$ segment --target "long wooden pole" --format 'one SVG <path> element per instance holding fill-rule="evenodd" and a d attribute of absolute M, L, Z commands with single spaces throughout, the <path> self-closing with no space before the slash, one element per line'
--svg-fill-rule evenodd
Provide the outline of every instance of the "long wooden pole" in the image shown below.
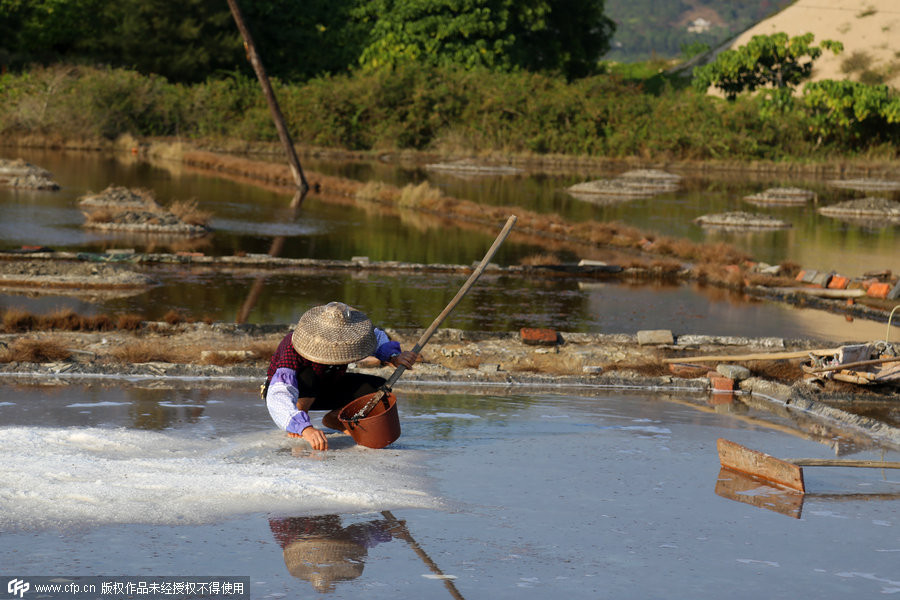
<path fill-rule="evenodd" d="M 429 327 L 422 335 L 411 351 L 415 354 L 419 354 L 430 338 L 445 319 L 475 283 L 487 266 L 503 242 L 508 236 L 517 220 L 517 216 L 511 215 L 505 225 L 481 261 L 467 280 L 447 306 L 435 319 Z M 391 376 L 378 392 L 373 395 L 372 399 L 353 416 L 354 421 L 363 418 L 382 400 L 406 369 L 404 365 L 399 365 Z"/>
<path fill-rule="evenodd" d="M 806 358 L 810 355 L 825 356 L 839 352 L 841 348 L 833 348 L 831 349 L 825 349 L 802 351 L 786 352 L 761 353 L 738 355 L 722 355 L 690 356 L 664 359 L 663 363 L 679 363 L 712 362 L 716 361 L 725 362 L 763 360 Z"/>
<path fill-rule="evenodd" d="M 262 62 L 258 54 L 251 34 L 245 23 L 243 15 L 236 0 L 227 0 L 230 9 L 237 26 L 242 36 L 247 56 L 254 70 L 261 85 L 280 139 L 286 153 L 293 178 L 300 193 L 292 197 L 291 208 L 299 206 L 309 189 L 308 183 L 303 172 L 290 135 L 288 131 L 280 108 Z"/>
<path fill-rule="evenodd" d="M 839 467 L 876 468 L 881 468 L 900 469 L 900 462 L 856 459 L 827 459 L 805 458 L 792 458 L 787 461 L 799 466 Z"/>

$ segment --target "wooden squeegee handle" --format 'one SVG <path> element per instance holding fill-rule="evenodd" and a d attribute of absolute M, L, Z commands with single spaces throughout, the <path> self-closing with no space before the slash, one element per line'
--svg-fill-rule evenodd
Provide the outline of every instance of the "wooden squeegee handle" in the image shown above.
<path fill-rule="evenodd" d="M 420 353 L 433 334 L 475 283 L 487 266 L 503 242 L 509 234 L 517 219 L 516 215 L 511 215 L 505 225 L 481 261 L 451 301 L 435 319 L 419 339 L 411 351 L 416 354 Z M 406 369 L 404 365 L 399 365 L 386 383 L 385 388 L 389 391 Z"/>
<path fill-rule="evenodd" d="M 792 458 L 787 461 L 799 466 L 841 467 L 882 468 L 900 469 L 900 462 L 889 462 L 874 460 L 852 459 L 827 459 L 805 458 Z"/>
<path fill-rule="evenodd" d="M 517 216 L 511 215 L 505 225 L 481 261 L 454 297 L 446 307 L 434 320 L 418 341 L 411 351 L 418 355 L 434 333 L 441 324 L 474 284 L 485 269 L 503 242 L 508 236 L 517 220 Z M 353 416 L 356 419 L 364 418 L 393 386 L 406 370 L 405 365 L 399 365 L 387 381 L 366 405 Z"/>

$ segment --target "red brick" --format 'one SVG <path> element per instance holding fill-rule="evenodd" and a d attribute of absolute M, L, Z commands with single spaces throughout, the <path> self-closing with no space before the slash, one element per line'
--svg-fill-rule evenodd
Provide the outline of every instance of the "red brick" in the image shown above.
<path fill-rule="evenodd" d="M 846 289 L 850 282 L 849 278 L 838 275 L 834 275 L 829 282 L 827 287 L 830 289 Z"/>
<path fill-rule="evenodd" d="M 547 328 L 521 328 L 520 333 L 521 339 L 523 343 L 531 345 L 542 345 L 547 346 L 558 344 L 558 335 L 556 330 Z"/>
<path fill-rule="evenodd" d="M 734 391 L 734 380 L 726 377 L 716 376 L 718 377 L 710 377 L 710 381 L 715 391 L 726 391 L 730 392 Z"/>
<path fill-rule="evenodd" d="M 875 284 L 879 283 L 879 280 L 875 278 L 870 278 L 862 281 L 862 288 L 868 290 L 868 288 Z"/>
<path fill-rule="evenodd" d="M 867 296 L 877 298 L 886 298 L 888 294 L 891 290 L 890 284 L 886 283 L 875 283 L 868 287 L 866 292 Z"/>

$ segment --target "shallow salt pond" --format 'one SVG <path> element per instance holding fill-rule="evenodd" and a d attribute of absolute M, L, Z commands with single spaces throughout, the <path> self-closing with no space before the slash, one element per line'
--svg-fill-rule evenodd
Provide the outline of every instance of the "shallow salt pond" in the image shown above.
<path fill-rule="evenodd" d="M 332 451 L 312 452 L 275 431 L 251 384 L 235 383 L 226 389 L 150 389 L 114 385 L 23 386 L 0 380 L 0 533 L 0 563 L 3 575 L 248 575 L 253 598 L 307 598 L 325 592 L 332 598 L 544 598 L 553 593 L 569 598 L 836 598 L 900 594 L 900 474 L 860 469 L 805 469 L 810 495 L 787 511 L 766 510 L 753 504 L 783 505 L 787 495 L 752 485 L 728 499 L 714 446 L 720 436 L 781 457 L 829 457 L 833 449 L 753 419 L 753 410 L 715 409 L 700 397 L 667 399 L 650 393 L 585 390 L 585 395 L 489 395 L 398 393 L 403 435 L 383 451 L 359 448 L 341 434 L 330 435 Z M 880 458 L 882 453 L 868 450 L 854 457 Z"/>

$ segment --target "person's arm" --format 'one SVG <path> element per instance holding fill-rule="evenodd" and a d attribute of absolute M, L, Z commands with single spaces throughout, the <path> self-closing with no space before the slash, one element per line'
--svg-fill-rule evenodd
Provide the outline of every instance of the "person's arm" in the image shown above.
<path fill-rule="evenodd" d="M 293 369 L 279 368 L 271 379 L 266 397 L 267 406 L 273 420 L 279 428 L 289 433 L 301 435 L 304 429 L 311 426 L 308 412 L 297 409 L 297 401 L 299 393 L 296 377 L 296 373 Z"/>
<path fill-rule="evenodd" d="M 415 353 L 408 351 L 402 351 L 399 342 L 390 340 L 386 333 L 382 330 L 378 328 L 374 328 L 377 344 L 374 356 L 385 363 L 389 363 L 395 366 L 403 365 L 408 369 L 412 368 L 417 358 Z"/>

